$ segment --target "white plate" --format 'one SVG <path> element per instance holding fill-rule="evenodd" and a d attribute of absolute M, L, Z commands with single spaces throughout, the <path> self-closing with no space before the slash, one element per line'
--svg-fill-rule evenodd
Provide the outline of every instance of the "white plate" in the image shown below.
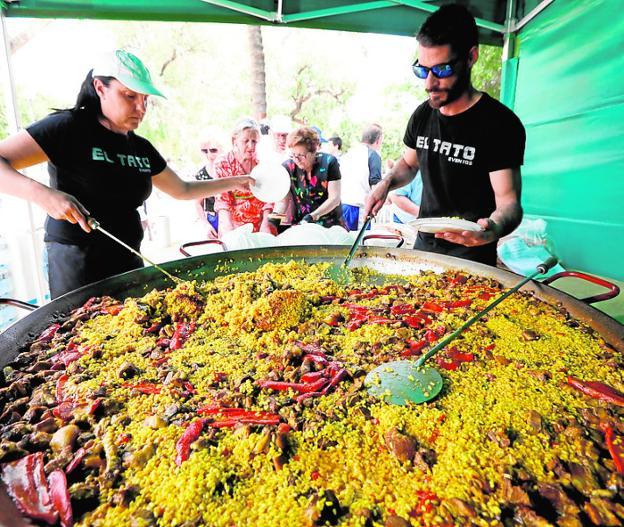
<path fill-rule="evenodd" d="M 441 217 L 437 218 L 420 218 L 409 223 L 410 226 L 421 232 L 429 233 L 448 232 L 462 232 L 464 231 L 479 232 L 485 229 L 478 224 L 467 220 L 447 217 Z"/>
<path fill-rule="evenodd" d="M 249 186 L 253 195 L 258 199 L 266 203 L 274 203 L 279 201 L 286 197 L 290 188 L 290 177 L 286 169 L 280 163 L 265 162 L 261 162 L 252 170 L 250 175 L 254 178 L 255 182 Z"/>

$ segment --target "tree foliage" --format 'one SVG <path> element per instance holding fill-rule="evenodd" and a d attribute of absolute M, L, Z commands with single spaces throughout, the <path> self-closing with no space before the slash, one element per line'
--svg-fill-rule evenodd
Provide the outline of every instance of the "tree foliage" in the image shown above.
<path fill-rule="evenodd" d="M 402 139 L 407 120 L 418 104 L 426 99 L 422 84 L 413 77 L 410 68 L 416 44 L 410 38 L 398 63 L 403 73 L 388 80 L 377 78 L 380 64 L 372 60 L 371 43 L 376 36 L 317 30 L 298 30 L 287 28 L 262 28 L 265 61 L 267 112 L 269 117 L 280 114 L 289 115 L 297 123 L 319 126 L 327 137 L 335 133 L 342 137 L 345 150 L 360 139 L 362 128 L 370 122 L 376 122 L 384 128 L 383 158 L 397 159 L 403 149 Z M 151 98 L 150 109 L 138 132 L 152 141 L 167 159 L 182 175 L 191 173 L 201 161 L 198 145 L 209 134 L 219 136 L 226 147 L 229 143 L 229 130 L 239 118 L 253 114 L 252 95 L 252 62 L 246 26 L 235 25 L 145 22 L 91 22 L 110 32 L 116 45 L 134 51 L 149 67 L 155 82 L 165 92 L 167 99 Z M 35 96 L 24 99 L 18 77 L 16 89 L 22 123 L 27 124 L 46 115 L 53 108 L 73 106 L 79 86 L 75 86 L 62 101 L 47 94 L 44 81 Z M 482 46 L 479 60 L 473 71 L 473 83 L 497 98 L 500 88 L 500 49 Z M 0 125 L 6 131 L 6 116 L 0 111 Z M 59 74 L 71 65 L 59 62 Z M 369 80 L 374 80 L 376 88 L 371 87 Z"/>

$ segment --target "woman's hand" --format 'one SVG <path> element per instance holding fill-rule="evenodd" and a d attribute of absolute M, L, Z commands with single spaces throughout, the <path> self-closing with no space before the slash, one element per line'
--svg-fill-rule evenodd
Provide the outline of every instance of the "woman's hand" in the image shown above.
<path fill-rule="evenodd" d="M 68 221 L 73 224 L 78 223 L 85 232 L 92 232 L 88 224 L 89 211 L 73 196 L 64 192 L 46 187 L 42 187 L 39 193 L 35 196 L 34 201 L 48 213 L 48 215 L 55 219 Z"/>

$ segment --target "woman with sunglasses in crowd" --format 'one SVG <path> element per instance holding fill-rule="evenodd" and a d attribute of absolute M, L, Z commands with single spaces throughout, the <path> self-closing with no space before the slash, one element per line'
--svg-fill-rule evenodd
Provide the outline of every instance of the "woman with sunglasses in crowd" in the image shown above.
<path fill-rule="evenodd" d="M 218 215 L 219 236 L 246 224 L 252 224 L 254 232 L 261 232 L 274 233 L 274 228 L 269 222 L 269 215 L 273 209 L 273 203 L 264 203 L 255 198 L 249 190 L 236 190 L 222 193 L 216 197 L 214 208 Z M 232 132 L 232 149 L 223 156 L 217 159 L 215 163 L 215 177 L 224 180 L 234 177 L 250 174 L 253 169 L 258 163 L 256 149 L 260 136 L 260 126 L 254 119 L 244 118 L 236 123 Z"/>
<path fill-rule="evenodd" d="M 459 217 L 476 222 L 482 227 L 482 231 L 418 233 L 415 248 L 464 258 L 492 265 L 496 264 L 496 240 L 514 230 L 522 218 L 520 172 L 524 154 L 525 134 L 523 125 L 511 110 L 485 93 L 475 89 L 471 82 L 471 70 L 478 58 L 478 34 L 475 19 L 464 6 L 447 4 L 441 7 L 426 20 L 418 33 L 419 57 L 413 67 L 414 74 L 423 81 L 430 98 L 416 109 L 407 126 L 404 138 L 406 149 L 390 174 L 377 185 L 367 200 L 365 214 L 377 212 L 385 202 L 388 191 L 401 187 L 410 182 L 420 169 L 424 185 L 419 218 Z"/>
<path fill-rule="evenodd" d="M 214 209 L 215 198 L 211 196 L 200 199 L 196 201 L 196 208 L 201 222 L 205 225 L 207 236 L 210 240 L 218 238 L 218 216 Z M 195 175 L 195 180 L 200 181 L 205 181 L 214 179 L 214 167 L 215 161 L 221 152 L 221 148 L 218 142 L 214 138 L 210 138 L 202 143 L 200 147 L 201 152 L 205 160 L 205 164 Z"/>
<path fill-rule="evenodd" d="M 153 186 L 177 199 L 194 200 L 235 188 L 248 188 L 251 178 L 242 177 L 225 181 L 202 181 L 186 182 L 180 179 L 150 142 L 134 133 L 145 117 L 149 95 L 163 96 L 153 84 L 148 70 L 136 56 L 124 50 L 117 50 L 95 65 L 86 76 L 73 108 L 57 111 L 10 137 L 0 142 L 0 191 L 36 203 L 47 212 L 45 239 L 47 252 L 50 294 L 53 299 L 75 288 L 143 266 L 141 259 L 99 231 L 92 231 L 88 217 L 94 218 L 106 230 L 136 250 L 140 249 L 143 233 L 138 209 L 151 193 Z M 50 187 L 21 174 L 18 170 L 44 162 L 48 163 Z"/>
<path fill-rule="evenodd" d="M 340 196 L 341 192 L 341 176 L 338 162 L 336 158 L 330 154 L 323 152 L 319 152 L 321 141 L 318 133 L 310 127 L 301 127 L 290 133 L 288 137 L 288 145 L 291 159 L 283 163 L 290 176 L 291 182 L 291 189 L 287 198 L 288 204 L 287 208 L 293 224 L 302 223 L 317 223 L 325 227 L 340 225 L 344 227 L 342 216 Z"/>

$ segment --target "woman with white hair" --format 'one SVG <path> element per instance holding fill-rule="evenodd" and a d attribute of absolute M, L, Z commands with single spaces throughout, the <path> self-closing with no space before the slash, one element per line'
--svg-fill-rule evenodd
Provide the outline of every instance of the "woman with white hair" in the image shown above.
<path fill-rule="evenodd" d="M 224 192 L 216 197 L 214 208 L 218 215 L 219 234 L 220 236 L 247 223 L 252 224 L 254 232 L 263 232 L 272 233 L 273 229 L 269 222 L 269 215 L 273 208 L 273 203 L 264 203 L 255 198 L 249 190 L 238 190 Z M 224 179 L 250 174 L 252 170 L 258 163 L 256 155 L 256 149 L 260 134 L 259 124 L 254 120 L 249 118 L 245 118 L 237 122 L 232 132 L 232 150 L 215 161 L 215 178 Z"/>
<path fill-rule="evenodd" d="M 52 299 L 79 287 L 144 265 L 140 258 L 98 231 L 92 232 L 88 222 L 91 215 L 102 227 L 135 249 L 140 250 L 143 233 L 138 209 L 151 193 L 153 186 L 177 199 L 194 200 L 236 188 L 248 188 L 251 178 L 247 177 L 218 181 L 183 181 L 167 164 L 165 160 L 150 142 L 134 133 L 146 115 L 148 96 L 164 96 L 153 84 L 149 72 L 139 58 L 124 50 L 116 50 L 88 71 L 73 108 L 57 111 L 0 142 L 0 191 L 35 203 L 47 212 L 45 239 L 47 251 L 50 293 Z M 44 162 L 48 163 L 50 186 L 44 185 L 22 174 L 18 170 Z"/>

